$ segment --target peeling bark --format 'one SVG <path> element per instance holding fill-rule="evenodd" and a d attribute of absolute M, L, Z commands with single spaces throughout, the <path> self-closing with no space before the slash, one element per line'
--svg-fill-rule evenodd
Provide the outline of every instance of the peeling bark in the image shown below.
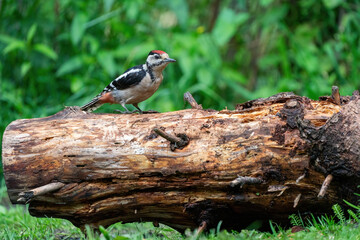
<path fill-rule="evenodd" d="M 333 204 L 341 202 L 343 198 L 355 201 L 353 193 L 359 183 L 360 101 L 356 94 L 351 98 L 337 97 L 335 102 L 327 98 L 323 101 L 314 101 L 287 92 L 264 99 L 259 99 L 238 105 L 235 111 L 211 111 L 198 108 L 166 113 L 140 115 L 86 114 L 74 106 L 47 118 L 16 120 L 7 127 L 3 137 L 3 167 L 10 200 L 16 204 L 20 194 L 51 183 L 65 184 L 58 190 L 30 197 L 29 211 L 32 215 L 64 218 L 70 220 L 75 226 L 82 227 L 86 224 L 96 227 L 100 225 L 107 226 L 117 222 L 151 221 L 163 223 L 180 230 L 191 228 L 199 231 L 215 227 L 221 219 L 223 229 L 241 229 L 255 220 L 273 220 L 280 223 L 287 222 L 289 213 L 311 211 L 315 214 L 328 212 Z M 330 174 L 334 177 L 321 199 L 317 197 L 325 177 Z M 181 146 L 170 147 L 184 140 L 187 136 L 187 143 Z"/>

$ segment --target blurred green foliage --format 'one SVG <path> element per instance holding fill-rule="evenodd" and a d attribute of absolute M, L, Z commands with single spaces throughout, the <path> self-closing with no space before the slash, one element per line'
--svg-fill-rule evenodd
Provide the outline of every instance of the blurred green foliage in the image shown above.
<path fill-rule="evenodd" d="M 260 97 L 265 97 L 283 91 L 290 91 L 313 98 L 329 94 L 332 85 L 339 85 L 342 94 L 349 94 L 360 86 L 358 79 L 360 68 L 360 0 L 303 0 L 299 1 L 261 0 L 257 1 L 243 0 L 200 0 L 196 1 L 184 0 L 133 0 L 73 1 L 67 0 L 39 1 L 6 0 L 0 2 L 0 102 L 1 106 L 0 123 L 0 134 L 11 121 L 20 118 L 44 117 L 59 111 L 65 106 L 84 104 L 97 94 L 115 77 L 131 66 L 144 63 L 149 50 L 162 49 L 178 61 L 165 69 L 165 81 L 152 98 L 140 104 L 140 108 L 167 111 L 182 109 L 184 105 L 182 98 L 184 92 L 190 91 L 205 108 L 221 109 L 226 106 L 231 109 L 237 103 Z M 121 106 L 104 106 L 98 112 L 111 112 Z"/>

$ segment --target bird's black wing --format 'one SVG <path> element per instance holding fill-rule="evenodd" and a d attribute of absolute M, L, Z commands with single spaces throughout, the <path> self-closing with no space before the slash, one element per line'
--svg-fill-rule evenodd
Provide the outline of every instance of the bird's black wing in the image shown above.
<path fill-rule="evenodd" d="M 143 65 L 137 65 L 127 70 L 121 75 L 111 82 L 103 91 L 103 92 L 107 92 L 115 90 L 123 90 L 131 87 L 136 85 L 145 77 L 146 73 L 145 69 L 144 69 Z"/>

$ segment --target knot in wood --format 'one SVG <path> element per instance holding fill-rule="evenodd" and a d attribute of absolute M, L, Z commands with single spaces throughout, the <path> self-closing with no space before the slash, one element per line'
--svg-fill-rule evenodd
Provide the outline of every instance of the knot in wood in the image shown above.
<path fill-rule="evenodd" d="M 176 142 L 172 142 L 170 143 L 170 147 L 171 151 L 175 151 L 177 149 L 183 149 L 187 144 L 188 146 L 189 141 L 189 137 L 185 134 L 181 133 L 180 134 L 176 134 L 177 137 L 181 139 L 180 140 Z"/>
<path fill-rule="evenodd" d="M 286 108 L 292 108 L 299 107 L 299 105 L 300 105 L 296 99 L 290 99 L 292 100 L 288 100 L 285 105 Z"/>
<path fill-rule="evenodd" d="M 298 118 L 303 119 L 304 117 L 304 106 L 296 99 L 289 99 L 284 105 L 283 109 L 280 110 L 279 115 L 281 118 L 285 120 L 286 118 L 287 125 L 291 128 L 295 128 L 297 125 L 297 120 Z"/>

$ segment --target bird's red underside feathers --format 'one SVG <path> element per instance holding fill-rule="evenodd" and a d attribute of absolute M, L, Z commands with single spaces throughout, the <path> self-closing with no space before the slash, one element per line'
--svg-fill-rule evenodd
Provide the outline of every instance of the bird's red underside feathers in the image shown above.
<path fill-rule="evenodd" d="M 99 98 L 99 101 L 102 103 L 115 103 L 115 99 L 114 98 L 110 92 L 108 92 L 104 94 Z"/>

